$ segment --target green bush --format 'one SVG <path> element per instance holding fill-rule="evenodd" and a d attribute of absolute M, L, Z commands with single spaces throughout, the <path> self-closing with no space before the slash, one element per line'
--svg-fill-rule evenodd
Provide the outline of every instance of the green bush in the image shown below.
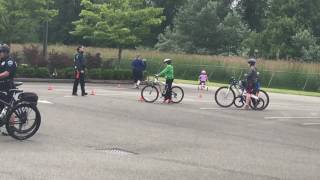
<path fill-rule="evenodd" d="M 73 79 L 75 75 L 74 73 L 75 73 L 73 68 L 66 68 L 64 69 L 58 69 L 57 71 L 58 75 L 57 78 L 60 79 Z"/>
<path fill-rule="evenodd" d="M 34 73 L 32 75 L 33 77 L 42 78 L 48 78 L 50 77 L 49 72 L 49 70 L 48 69 L 43 67 L 44 68 L 36 68 L 34 69 Z"/>
<path fill-rule="evenodd" d="M 302 90 L 307 79 L 307 75 L 306 74 L 292 73 L 284 72 L 280 72 L 275 74 L 273 79 L 270 85 L 271 87 L 280 88 L 286 88 L 298 90 Z"/>
<path fill-rule="evenodd" d="M 113 70 L 103 69 L 101 72 L 101 78 L 107 80 L 113 79 Z"/>
<path fill-rule="evenodd" d="M 89 69 L 88 72 L 88 78 L 93 79 L 99 79 L 97 80 L 102 79 L 101 69 Z"/>
<path fill-rule="evenodd" d="M 278 88 L 312 91 L 320 91 L 320 74 L 308 74 L 288 72 L 274 72 L 261 69 L 259 71 L 262 84 L 263 87 Z M 193 66 L 180 64 L 175 66 L 175 78 L 178 79 L 197 80 L 201 70 L 204 69 L 208 72 L 209 80 L 215 82 L 228 83 L 231 77 L 239 78 L 240 76 L 242 79 L 247 70 L 245 69 L 231 67 L 217 66 Z M 87 73 L 87 79 L 106 80 L 132 80 L 132 69 L 112 69 L 98 68 L 96 69 L 89 69 Z M 25 66 L 19 66 L 17 70 L 17 77 L 30 78 L 49 78 L 49 72 L 47 68 L 36 68 Z M 59 79 L 74 79 L 74 68 L 65 68 L 57 70 Z M 158 63 L 150 62 L 146 73 L 145 74 L 150 76 L 157 73 L 164 68 L 164 65 Z"/>
<path fill-rule="evenodd" d="M 314 75 L 309 75 L 309 77 L 306 85 L 304 90 L 309 91 L 320 91 L 320 74 L 312 74 Z"/>
<path fill-rule="evenodd" d="M 36 68 L 28 67 L 18 67 L 17 70 L 16 76 L 19 77 L 29 78 L 33 77 L 33 76 L 35 69 Z"/>

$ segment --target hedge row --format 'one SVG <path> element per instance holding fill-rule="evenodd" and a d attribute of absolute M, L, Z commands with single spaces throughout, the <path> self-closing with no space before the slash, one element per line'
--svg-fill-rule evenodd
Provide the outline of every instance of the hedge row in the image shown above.
<path fill-rule="evenodd" d="M 91 79 L 100 80 L 128 80 L 132 79 L 132 74 L 131 70 L 123 69 L 104 69 L 98 68 L 100 69 L 92 69 L 87 72 L 87 78 Z M 51 78 L 51 76 L 48 69 L 46 68 L 21 67 L 17 68 L 17 72 L 16 76 L 22 78 Z M 74 78 L 74 72 L 73 68 L 65 68 L 63 69 L 59 69 L 57 70 L 57 74 L 58 74 L 56 78 L 61 79 L 70 79 Z"/>
<path fill-rule="evenodd" d="M 315 91 L 315 92 L 320 91 L 320 74 L 304 74 L 292 72 L 276 72 L 266 71 L 260 68 L 260 75 L 263 87 L 279 88 L 294 89 L 298 90 Z M 209 77 L 210 81 L 217 82 L 227 83 L 230 78 L 234 77 L 238 78 L 246 73 L 246 69 L 238 69 L 230 67 L 214 66 L 208 66 L 204 67 L 200 66 L 180 65 L 175 65 L 175 77 L 178 79 L 197 80 L 200 72 L 203 69 L 207 70 Z M 87 76 L 89 79 L 104 80 L 128 80 L 132 79 L 132 74 L 131 70 L 127 69 L 123 69 L 119 70 L 98 68 L 99 69 L 91 69 L 87 72 Z M 46 68 L 19 67 L 17 73 L 17 77 L 32 78 L 50 78 L 49 70 Z M 74 78 L 74 70 L 71 68 L 66 68 L 57 70 L 58 75 L 57 78 L 60 79 L 70 79 Z M 157 63 L 148 62 L 148 68 L 147 70 L 149 75 L 158 73 L 162 69 L 161 64 Z"/>
<path fill-rule="evenodd" d="M 307 74 L 296 72 L 276 72 L 268 71 L 264 69 L 259 69 L 260 75 L 261 80 L 263 87 L 278 88 L 311 91 L 315 92 L 320 91 L 320 74 Z M 248 70 L 244 68 L 218 65 L 214 66 L 204 66 L 198 65 L 182 64 L 174 63 L 175 74 L 175 78 L 179 79 L 192 80 L 197 80 L 200 74 L 201 70 L 206 70 L 209 76 L 209 80 L 213 82 L 228 83 L 231 77 L 240 78 L 244 78 L 244 75 Z M 155 74 L 165 67 L 162 63 L 149 61 L 147 63 L 147 68 L 148 74 Z M 126 66 L 124 62 L 122 67 L 129 67 L 128 65 Z"/>

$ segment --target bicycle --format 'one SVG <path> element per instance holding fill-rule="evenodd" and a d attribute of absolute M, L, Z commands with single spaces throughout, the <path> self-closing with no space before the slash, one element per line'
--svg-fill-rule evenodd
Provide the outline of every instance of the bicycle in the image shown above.
<path fill-rule="evenodd" d="M 234 105 L 239 108 L 244 106 L 245 105 L 246 95 L 245 89 L 243 85 L 243 81 L 237 81 L 233 76 L 230 81 L 230 85 L 221 87 L 216 91 L 215 96 L 215 100 L 218 105 L 225 108 L 230 107 Z M 258 95 L 252 95 L 251 99 L 252 99 L 250 106 L 252 109 L 259 110 L 263 110 L 267 108 L 269 104 L 269 96 L 265 91 L 260 89 Z M 242 104 L 235 104 L 238 102 Z M 236 103 L 236 100 L 240 100 L 238 101 Z"/>
<path fill-rule="evenodd" d="M 159 81 L 159 78 L 156 76 L 155 75 L 153 81 L 148 81 L 146 86 L 142 89 L 141 94 L 141 96 L 145 102 L 149 103 L 153 103 L 159 99 L 160 93 L 161 91 L 161 98 L 165 97 L 166 91 L 167 93 L 167 88 L 165 85 L 165 83 Z M 172 89 L 172 102 L 175 103 L 181 103 L 184 98 L 184 91 L 181 87 L 177 86 L 173 86 Z"/>
<path fill-rule="evenodd" d="M 237 96 L 235 98 L 233 103 L 235 107 L 240 108 L 242 108 L 246 103 L 247 97 L 247 93 L 244 86 L 242 81 L 239 81 L 239 83 L 237 87 L 239 88 L 241 93 Z M 257 96 L 257 94 L 252 94 L 251 97 L 251 101 L 249 105 L 252 109 L 257 110 L 263 110 L 267 107 L 266 104 L 265 100 L 262 98 Z M 266 101 L 269 102 L 269 100 Z"/>
<path fill-rule="evenodd" d="M 0 99 L 0 105 L 2 106 L 2 110 L 0 116 L 0 127 L 5 126 L 9 136 L 13 137 L 14 139 L 21 140 L 25 140 L 30 138 L 36 134 L 40 127 L 41 121 L 41 116 L 39 111 L 37 107 L 38 97 L 35 93 L 31 93 L 25 92 L 16 88 L 17 87 L 22 85 L 24 83 L 14 83 L 15 89 L 8 90 L 10 92 L 0 92 L 1 95 L 10 98 L 9 102 L 3 101 L 5 100 Z"/>

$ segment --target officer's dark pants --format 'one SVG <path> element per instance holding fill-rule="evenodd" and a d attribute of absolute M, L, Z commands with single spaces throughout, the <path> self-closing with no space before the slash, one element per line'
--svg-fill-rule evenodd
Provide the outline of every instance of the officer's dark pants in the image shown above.
<path fill-rule="evenodd" d="M 78 79 L 76 74 L 75 77 L 75 78 L 73 90 L 73 94 L 77 94 L 79 82 L 80 82 L 81 90 L 83 95 L 85 92 L 85 75 L 84 73 L 80 73 L 79 77 Z"/>
<path fill-rule="evenodd" d="M 9 93 L 10 88 L 11 89 L 14 89 L 14 86 L 12 82 L 4 82 L 6 83 L 0 82 L 0 91 L 3 92 Z M 9 94 L 7 94 L 7 95 L 3 93 L 0 93 L 0 98 L 1 100 L 6 102 L 9 103 L 12 97 L 11 98 Z M 2 103 L 0 103 L 0 112 L 1 112 L 4 106 L 4 104 Z"/>
<path fill-rule="evenodd" d="M 172 85 L 174 80 L 172 79 L 167 79 L 166 82 L 166 91 L 165 100 L 171 100 L 172 98 Z"/>

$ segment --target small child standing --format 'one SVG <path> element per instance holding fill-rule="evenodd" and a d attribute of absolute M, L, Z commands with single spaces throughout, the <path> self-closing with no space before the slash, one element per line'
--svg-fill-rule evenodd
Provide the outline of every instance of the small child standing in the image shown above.
<path fill-rule="evenodd" d="M 205 70 L 202 70 L 200 76 L 199 77 L 199 81 L 200 81 L 199 85 L 201 85 L 205 86 L 206 84 L 207 81 L 208 83 L 208 78 L 207 74 Z"/>

